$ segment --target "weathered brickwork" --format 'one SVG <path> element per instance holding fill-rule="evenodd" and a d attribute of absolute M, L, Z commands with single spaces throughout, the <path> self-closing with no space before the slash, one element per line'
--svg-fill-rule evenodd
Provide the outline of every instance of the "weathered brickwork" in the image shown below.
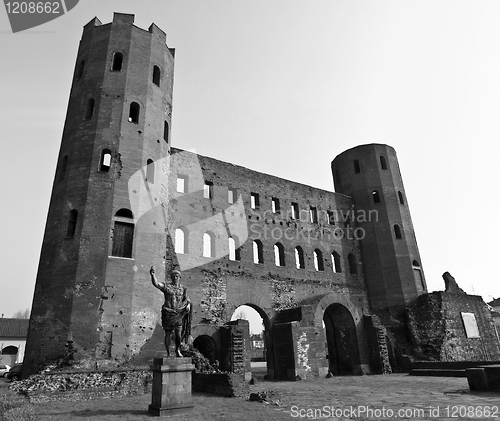
<path fill-rule="evenodd" d="M 263 319 L 268 379 L 294 379 L 343 374 L 387 373 L 403 358 L 413 355 L 412 346 L 408 342 L 407 309 L 417 300 L 409 322 L 420 342 L 417 348 L 421 358 L 476 358 L 470 341 L 459 339 L 460 326 L 454 323 L 454 300 L 438 302 L 426 293 L 426 284 L 396 154 L 388 145 L 362 145 L 338 155 L 331 164 L 336 192 L 325 191 L 170 146 L 174 51 L 166 45 L 166 34 L 153 24 L 147 31 L 133 25 L 134 16 L 116 13 L 112 23 L 103 24 L 96 18 L 85 26 L 79 48 L 39 266 L 24 366 L 25 374 L 34 372 L 42 365 L 60 360 L 90 361 L 103 360 L 138 365 L 145 364 L 163 351 L 163 332 L 159 321 L 163 296 L 151 284 L 149 270 L 154 265 L 159 279 L 168 281 L 171 268 L 180 266 L 193 308 L 192 337 L 212 363 L 217 360 L 224 369 L 247 376 L 250 370 L 249 331 L 229 319 L 240 305 L 252 306 Z M 479 317 L 481 303 L 463 300 L 463 308 Z M 449 332 L 447 349 L 434 353 L 441 332 Z M 483 354 L 477 358 L 497 358 L 489 344 L 482 344 Z M 423 332 L 430 324 L 437 331 L 427 336 Z M 417 313 L 432 310 L 427 320 Z"/>

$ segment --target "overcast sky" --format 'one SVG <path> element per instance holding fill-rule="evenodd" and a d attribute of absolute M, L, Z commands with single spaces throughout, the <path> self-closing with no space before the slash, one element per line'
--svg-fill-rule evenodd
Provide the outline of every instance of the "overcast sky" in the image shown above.
<path fill-rule="evenodd" d="M 338 154 L 361 143 L 386 143 L 396 148 L 429 290 L 443 290 L 442 272 L 449 271 L 465 291 L 482 295 L 487 302 L 499 296 L 499 270 L 492 264 L 498 260 L 500 230 L 498 181 L 500 126 L 500 1 L 311 0 L 148 0 L 82 0 L 66 15 L 28 31 L 12 35 L 5 10 L 0 10 L 1 92 L 1 195 L 2 199 L 0 247 L 0 313 L 10 318 L 15 311 L 30 307 L 49 202 L 77 50 L 83 26 L 96 16 L 104 23 L 111 22 L 113 11 L 136 14 L 135 24 L 146 30 L 153 21 L 167 33 L 167 45 L 176 49 L 172 135 L 172 145 L 183 149 L 196 148 L 198 153 L 316 187 L 334 191 L 329 162 Z"/>

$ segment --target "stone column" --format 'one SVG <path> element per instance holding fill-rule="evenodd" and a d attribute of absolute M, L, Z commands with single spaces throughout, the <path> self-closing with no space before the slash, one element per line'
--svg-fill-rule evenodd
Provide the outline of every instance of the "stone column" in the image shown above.
<path fill-rule="evenodd" d="M 191 358 L 169 357 L 171 358 L 155 358 L 151 367 L 153 374 L 152 397 L 152 402 L 148 410 L 149 414 L 157 416 L 170 416 L 187 413 L 191 411 L 193 407 L 192 394 L 192 372 L 194 369 Z"/>

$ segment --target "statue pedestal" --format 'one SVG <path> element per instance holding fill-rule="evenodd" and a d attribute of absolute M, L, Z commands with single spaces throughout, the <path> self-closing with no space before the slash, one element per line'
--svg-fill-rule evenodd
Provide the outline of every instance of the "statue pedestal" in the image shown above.
<path fill-rule="evenodd" d="M 192 371 L 195 369 L 191 358 L 169 357 L 171 358 L 155 358 L 150 368 L 153 372 L 152 397 L 152 402 L 148 409 L 149 414 L 157 416 L 171 416 L 190 412 L 193 406 L 192 397 Z"/>

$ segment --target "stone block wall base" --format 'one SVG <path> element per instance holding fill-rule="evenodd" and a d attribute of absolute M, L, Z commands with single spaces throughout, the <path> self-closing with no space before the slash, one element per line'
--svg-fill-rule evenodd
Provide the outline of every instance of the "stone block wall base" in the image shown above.
<path fill-rule="evenodd" d="M 172 416 L 186 413 L 191 411 L 193 407 L 192 396 L 192 372 L 194 369 L 191 358 L 182 358 L 173 357 L 169 358 L 155 358 L 151 367 L 153 373 L 152 396 L 152 402 L 148 409 L 149 414 L 157 416 Z"/>

